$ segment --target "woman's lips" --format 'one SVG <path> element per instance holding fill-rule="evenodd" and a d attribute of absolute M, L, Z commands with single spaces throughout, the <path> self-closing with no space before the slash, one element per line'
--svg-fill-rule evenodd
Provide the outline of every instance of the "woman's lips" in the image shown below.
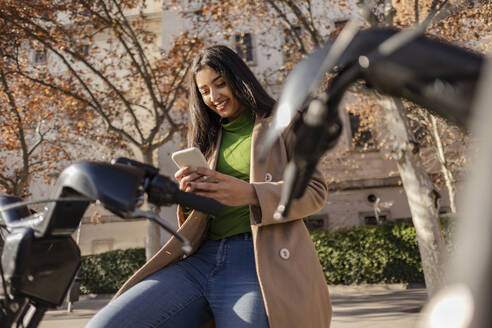
<path fill-rule="evenodd" d="M 221 102 L 216 105 L 215 106 L 218 111 L 222 111 L 225 110 L 226 107 L 228 103 L 228 100 L 225 100 Z"/>

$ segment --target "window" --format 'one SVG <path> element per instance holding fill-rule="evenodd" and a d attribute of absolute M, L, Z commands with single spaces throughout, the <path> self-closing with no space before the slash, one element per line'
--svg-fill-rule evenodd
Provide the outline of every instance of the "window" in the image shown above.
<path fill-rule="evenodd" d="M 46 63 L 47 59 L 47 53 L 46 49 L 42 48 L 44 49 L 36 49 L 34 52 L 34 59 L 33 59 L 35 64 L 42 64 Z"/>
<path fill-rule="evenodd" d="M 367 225 L 377 225 L 378 223 L 376 216 L 365 216 L 364 219 L 364 224 Z M 386 215 L 379 215 L 379 222 L 381 223 L 386 222 L 387 218 L 386 219 Z"/>
<path fill-rule="evenodd" d="M 89 46 L 88 44 L 84 44 L 79 46 L 78 47 L 78 51 L 81 55 L 85 57 L 88 56 L 89 52 Z"/>
<path fill-rule="evenodd" d="M 13 67 L 15 63 L 15 61 L 12 57 L 8 56 L 10 57 L 4 57 L 4 63 L 5 63 L 7 67 Z"/>
<path fill-rule="evenodd" d="M 86 8 L 82 8 L 80 12 L 80 16 L 81 15 L 85 17 L 89 17 L 91 14 L 91 10 Z"/>
<path fill-rule="evenodd" d="M 424 126 L 419 122 L 415 120 L 409 120 L 409 127 L 411 132 L 412 132 L 416 142 L 418 142 L 419 145 L 424 146 L 429 146 L 431 142 L 430 141 L 431 137 L 426 127 Z"/>
<path fill-rule="evenodd" d="M 198 14 L 202 12 L 203 10 L 204 5 L 204 1 L 202 0 L 186 0 L 185 4 L 184 2 L 183 11 L 185 13 L 194 13 Z"/>
<path fill-rule="evenodd" d="M 293 28 L 293 31 L 288 30 L 284 28 L 284 44 L 282 48 L 282 50 L 284 57 L 284 62 L 288 62 L 292 60 L 293 60 L 293 53 L 296 49 L 297 48 L 296 44 L 296 40 L 294 40 L 294 35 L 293 37 L 292 33 L 300 37 L 302 32 L 301 27 L 297 26 Z"/>
<path fill-rule="evenodd" d="M 382 210 L 378 212 L 374 211 L 360 212 L 359 215 L 359 222 L 364 225 L 377 225 L 379 219 L 379 224 L 386 222 L 391 220 L 391 212 L 388 210 Z"/>
<path fill-rule="evenodd" d="M 418 107 L 413 105 L 405 108 L 409 131 L 411 135 L 409 137 L 411 141 L 418 143 L 418 145 L 422 147 L 426 147 L 431 146 L 432 142 L 432 137 L 430 129 L 431 128 L 430 123 L 427 118 L 427 113 L 423 113 L 424 110 Z"/>
<path fill-rule="evenodd" d="M 243 33 L 239 34 L 235 34 L 235 49 L 238 55 L 247 63 L 254 63 L 253 52 L 252 36 L 251 33 Z"/>
<path fill-rule="evenodd" d="M 371 131 L 368 126 L 361 125 L 361 120 L 360 115 L 353 113 L 349 113 L 350 126 L 351 130 L 352 145 L 354 149 L 363 150 L 369 149 L 373 149 L 376 147 L 375 140 Z"/>

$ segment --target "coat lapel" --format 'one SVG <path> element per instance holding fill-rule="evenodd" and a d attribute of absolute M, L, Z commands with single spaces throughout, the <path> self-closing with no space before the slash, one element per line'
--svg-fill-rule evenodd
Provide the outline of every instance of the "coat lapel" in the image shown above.
<path fill-rule="evenodd" d="M 264 181 L 266 170 L 264 163 L 260 163 L 257 161 L 255 159 L 260 157 L 261 141 L 270 124 L 270 119 L 261 119 L 256 117 L 254 126 L 252 134 L 251 146 L 250 171 L 250 182 L 260 182 Z"/>

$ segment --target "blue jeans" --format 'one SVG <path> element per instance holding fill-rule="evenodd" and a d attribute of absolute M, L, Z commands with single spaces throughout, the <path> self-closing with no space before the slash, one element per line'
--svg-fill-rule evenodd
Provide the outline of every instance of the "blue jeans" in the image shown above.
<path fill-rule="evenodd" d="M 181 327 L 186 328 L 199 327 L 213 318 L 217 327 L 252 327 L 259 328 L 268 327 L 267 317 L 256 273 L 253 245 L 250 232 L 223 239 L 206 241 L 195 254 L 177 263 L 155 273 L 131 288 L 101 310 L 91 320 L 85 328 L 108 327 L 128 328 L 147 327 Z"/>

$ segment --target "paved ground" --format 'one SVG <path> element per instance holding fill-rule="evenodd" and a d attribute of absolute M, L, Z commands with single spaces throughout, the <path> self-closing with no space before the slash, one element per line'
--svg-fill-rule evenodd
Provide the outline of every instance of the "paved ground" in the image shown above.
<path fill-rule="evenodd" d="M 379 286 L 377 287 L 363 287 L 335 288 L 331 290 L 332 300 L 334 312 L 331 328 L 358 328 L 362 327 L 367 328 L 415 328 L 420 316 L 420 312 L 427 300 L 427 292 L 424 288 L 406 289 L 393 286 Z"/>
<path fill-rule="evenodd" d="M 330 286 L 334 314 L 331 328 L 395 328 L 414 328 L 419 320 L 420 311 L 427 301 L 427 294 L 425 288 L 412 288 L 408 289 L 401 285 L 386 285 L 372 286 Z M 110 296 L 104 295 L 102 296 L 84 296 L 72 305 L 72 312 L 68 313 L 66 307 L 48 312 L 39 328 L 82 328 L 97 311 L 108 302 Z"/>

